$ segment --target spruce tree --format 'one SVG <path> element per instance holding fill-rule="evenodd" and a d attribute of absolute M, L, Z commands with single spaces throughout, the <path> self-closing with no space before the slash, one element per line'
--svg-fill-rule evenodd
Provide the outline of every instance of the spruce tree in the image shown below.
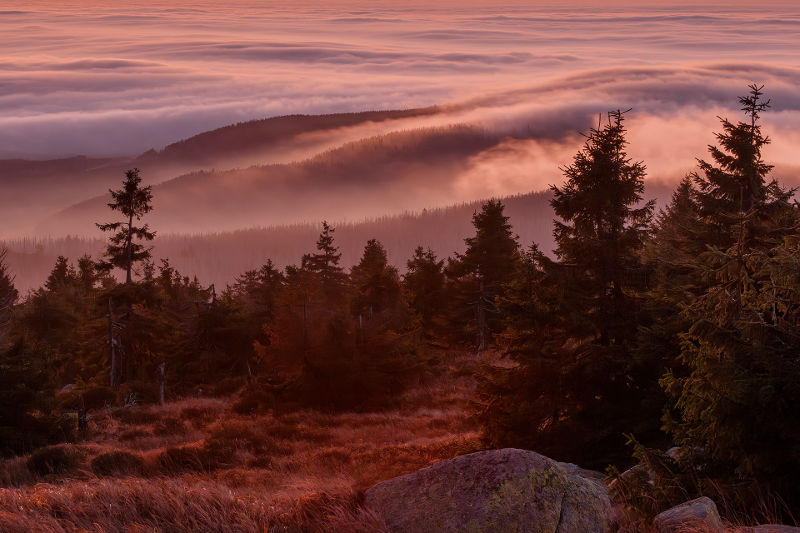
<path fill-rule="evenodd" d="M 18 297 L 18 292 L 14 286 L 13 278 L 9 272 L 6 260 L 7 250 L 0 247 L 0 350 L 4 349 L 9 330 L 11 323 L 12 308 Z"/>
<path fill-rule="evenodd" d="M 473 322 L 478 352 L 484 350 L 491 341 L 491 335 L 499 331 L 500 323 L 495 299 L 503 294 L 504 286 L 512 277 L 519 252 L 517 238 L 513 233 L 508 217 L 504 213 L 504 204 L 499 200 L 490 200 L 482 206 L 481 211 L 473 215 L 472 221 L 476 231 L 475 235 L 465 239 L 466 249 L 463 254 L 456 253 L 454 258 L 448 262 L 447 275 L 454 282 L 451 287 L 454 321 Z M 473 315 L 472 321 L 467 319 L 467 312 Z"/>
<path fill-rule="evenodd" d="M 375 239 L 371 239 L 366 243 L 360 262 L 351 269 L 350 279 L 355 293 L 352 302 L 352 309 L 355 315 L 368 319 L 375 315 L 393 307 L 398 303 L 400 295 L 400 286 L 399 275 L 396 268 L 388 264 L 387 254 L 383 245 Z"/>
<path fill-rule="evenodd" d="M 113 201 L 107 204 L 112 210 L 120 212 L 126 219 L 122 221 L 113 222 L 96 225 L 103 231 L 115 232 L 110 238 L 106 250 L 106 261 L 99 266 L 109 271 L 113 267 L 124 269 L 126 273 L 126 283 L 132 283 L 132 270 L 135 263 L 149 259 L 151 255 L 150 250 L 135 240 L 151 241 L 155 238 L 155 232 L 150 231 L 148 224 L 134 226 L 134 218 L 137 222 L 147 213 L 151 211 L 152 186 L 142 186 L 138 167 L 126 172 L 122 188 L 117 190 L 109 190 Z"/>
<path fill-rule="evenodd" d="M 643 244 L 654 206 L 653 200 L 641 205 L 646 170 L 643 163 L 632 161 L 625 152 L 627 143 L 623 112 L 610 112 L 607 124 L 599 129 L 592 129 L 582 149 L 575 157 L 573 163 L 562 170 L 567 180 L 562 187 L 552 186 L 554 211 L 563 221 L 555 221 L 556 254 L 562 271 L 567 275 L 564 284 L 569 293 L 573 324 L 587 328 L 597 344 L 606 346 L 626 344 L 635 332 L 631 291 L 640 281 L 641 270 L 637 254 Z"/>
<path fill-rule="evenodd" d="M 331 304 L 343 302 L 345 286 L 347 277 L 339 263 L 341 256 L 338 248 L 334 243 L 334 235 L 335 229 L 323 220 L 322 230 L 316 244 L 317 252 L 312 254 L 307 254 L 302 257 L 301 268 L 313 273 L 318 277 L 326 297 Z"/>
<path fill-rule="evenodd" d="M 561 187 L 553 187 L 552 206 L 561 220 L 555 222 L 556 262 L 534 248 L 526 254 L 499 301 L 506 327 L 501 337 L 506 353 L 519 364 L 511 368 L 486 368 L 483 374 L 481 418 L 484 422 L 484 436 L 490 446 L 522 446 L 563 459 L 600 467 L 624 454 L 624 432 L 637 430 L 638 423 L 653 424 L 639 409 L 643 393 L 643 377 L 633 373 L 632 356 L 641 306 L 644 275 L 637 256 L 643 245 L 654 203 L 641 203 L 645 165 L 628 159 L 622 112 L 612 112 L 606 125 L 591 131 L 572 164 L 563 169 L 567 182 Z"/>
<path fill-rule="evenodd" d="M 34 348 L 27 346 L 24 338 L 18 334 L 12 334 L 12 310 L 19 295 L 5 261 L 6 253 L 5 249 L 0 249 L 0 457 L 24 452 L 46 443 L 55 433 L 52 421 L 45 417 L 49 410 L 52 395 L 48 394 L 49 378 L 45 371 L 43 354 Z"/>
<path fill-rule="evenodd" d="M 426 332 L 431 330 L 435 317 L 442 314 L 443 308 L 443 298 L 445 282 L 444 265 L 444 260 L 437 260 L 435 253 L 430 248 L 426 250 L 420 246 L 415 249 L 414 254 L 407 262 L 407 270 L 403 277 L 403 283 L 411 306 L 421 318 L 423 328 Z"/>
<path fill-rule="evenodd" d="M 685 366 L 685 374 L 668 373 L 661 382 L 675 403 L 676 409 L 666 415 L 666 425 L 678 442 L 693 450 L 705 450 L 707 463 L 740 476 L 753 476 L 774 486 L 799 472 L 795 458 L 800 437 L 795 425 L 800 401 L 800 329 L 799 296 L 797 292 L 800 226 L 797 208 L 788 202 L 793 191 L 784 190 L 769 174 L 772 168 L 762 160 L 761 150 L 770 140 L 761 133 L 760 114 L 768 108 L 760 86 L 751 85 L 749 95 L 739 98 L 746 120 L 735 123 L 722 118 L 722 132 L 716 135 L 720 146 L 709 146 L 712 162 L 700 161 L 700 172 L 695 176 L 698 204 L 710 237 L 706 249 L 693 263 L 695 276 L 703 282 L 701 294 L 685 309 L 691 325 L 682 338 L 681 360 Z"/>

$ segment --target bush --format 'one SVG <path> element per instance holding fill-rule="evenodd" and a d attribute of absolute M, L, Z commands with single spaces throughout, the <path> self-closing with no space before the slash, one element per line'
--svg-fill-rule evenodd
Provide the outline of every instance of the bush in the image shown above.
<path fill-rule="evenodd" d="M 255 413 L 262 413 L 275 408 L 276 404 L 276 399 L 274 393 L 255 387 L 251 387 L 242 392 L 240 399 L 233 404 L 233 411 L 238 414 L 245 415 Z"/>
<path fill-rule="evenodd" d="M 181 420 L 188 420 L 195 428 L 200 429 L 204 428 L 210 422 L 218 418 L 218 412 L 214 409 L 206 407 L 187 407 L 182 410 L 180 416 Z"/>
<path fill-rule="evenodd" d="M 62 409 L 72 410 L 83 409 L 90 410 L 103 408 L 116 402 L 117 397 L 115 391 L 107 386 L 90 385 L 79 389 L 75 389 L 67 393 L 58 394 L 58 406 Z"/>
<path fill-rule="evenodd" d="M 219 467 L 224 457 L 217 457 L 210 453 L 204 448 L 200 448 L 192 446 L 185 446 L 181 447 L 169 447 L 159 454 L 156 461 L 158 469 L 163 473 L 167 475 L 175 475 L 186 471 L 205 472 L 211 471 Z"/>
<path fill-rule="evenodd" d="M 121 423 L 128 425 L 141 425 L 148 424 L 154 421 L 154 415 L 149 411 L 135 406 L 133 407 L 129 407 L 116 410 L 113 414 Z"/>
<path fill-rule="evenodd" d="M 212 396 L 229 396 L 239 391 L 246 384 L 244 378 L 238 377 L 227 377 L 213 384 L 208 387 L 209 394 Z"/>
<path fill-rule="evenodd" d="M 58 445 L 40 448 L 34 451 L 28 459 L 26 464 L 29 470 L 38 475 L 61 475 L 73 472 L 80 466 L 84 455 L 82 450 L 71 445 Z"/>
<path fill-rule="evenodd" d="M 131 381 L 122 385 L 120 389 L 120 401 L 127 397 L 134 398 L 138 404 L 150 404 L 159 402 L 159 385 L 154 383 L 145 381 Z"/>
<path fill-rule="evenodd" d="M 158 436 L 179 435 L 186 433 L 186 428 L 182 420 L 174 417 L 165 417 L 156 422 L 153 427 L 153 434 Z"/>
<path fill-rule="evenodd" d="M 285 455 L 292 452 L 292 447 L 277 443 L 270 427 L 253 426 L 247 423 L 222 423 L 213 428 L 209 435 L 204 441 L 203 448 L 209 457 L 220 463 L 229 463 L 236 450 L 246 450 L 258 456 L 266 456 Z"/>
<path fill-rule="evenodd" d="M 142 474 L 144 467 L 144 463 L 141 457 L 135 454 L 124 451 L 113 451 L 111 452 L 103 453 L 93 458 L 90 463 L 92 471 L 99 476 L 136 476 Z"/>

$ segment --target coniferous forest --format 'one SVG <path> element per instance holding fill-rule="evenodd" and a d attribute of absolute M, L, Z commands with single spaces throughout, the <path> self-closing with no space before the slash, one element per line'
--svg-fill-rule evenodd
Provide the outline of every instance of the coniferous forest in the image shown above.
<path fill-rule="evenodd" d="M 420 245 L 401 264 L 391 264 L 385 244 L 367 239 L 356 264 L 343 264 L 335 226 L 322 222 L 315 246 L 281 269 L 269 258 L 220 287 L 176 269 L 168 259 L 152 260 L 160 229 L 147 223 L 156 193 L 133 167 L 107 195 L 107 219 L 93 221 L 107 248 L 99 256 L 58 257 L 43 286 L 24 295 L 15 286 L 16 274 L 0 251 L 0 486 L 0 530 L 20 531 L 37 520 L 57 530 L 181 531 L 155 501 L 173 499 L 196 530 L 244 530 L 251 525 L 277 531 L 382 531 L 358 504 L 360 492 L 378 481 L 469 452 L 515 447 L 604 472 L 611 497 L 643 532 L 661 511 L 704 495 L 714 500 L 730 523 L 793 522 L 800 509 L 800 206 L 761 152 L 771 141 L 761 122 L 771 105 L 761 85 L 751 85 L 739 99 L 740 115 L 721 119 L 705 158 L 676 187 L 663 209 L 646 195 L 647 162 L 629 157 L 628 111 L 610 111 L 586 135 L 548 193 L 554 214 L 552 242 L 521 242 L 501 199 L 486 200 L 473 214 L 463 250 L 446 257 Z M 300 471 L 321 489 L 279 509 L 258 504 L 243 486 L 286 492 L 287 480 Z M 102 518 L 87 509 L 101 505 L 116 509 Z M 37 491 L 38 505 L 23 490 Z"/>

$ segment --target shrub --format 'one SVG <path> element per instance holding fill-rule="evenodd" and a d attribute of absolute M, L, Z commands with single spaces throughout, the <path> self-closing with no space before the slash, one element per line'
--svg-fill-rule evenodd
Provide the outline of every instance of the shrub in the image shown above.
<path fill-rule="evenodd" d="M 143 471 L 144 462 L 140 456 L 126 451 L 113 451 L 100 454 L 92 459 L 90 464 L 93 472 L 99 476 L 131 476 L 140 475 Z"/>
<path fill-rule="evenodd" d="M 58 394 L 58 406 L 63 409 L 72 409 L 70 410 L 83 409 L 89 410 L 103 408 L 116 402 L 116 392 L 108 386 L 90 385 L 79 389 L 75 389 L 67 393 Z"/>
<path fill-rule="evenodd" d="M 240 377 L 227 377 L 213 384 L 208 387 L 209 394 L 213 396 L 229 396 L 239 391 L 245 384 L 245 379 Z"/>
<path fill-rule="evenodd" d="M 157 403 L 159 400 L 159 393 L 160 393 L 158 384 L 147 381 L 131 381 L 124 384 L 120 388 L 120 399 L 128 397 L 135 398 L 136 403 L 141 404 L 148 404 Z"/>
<path fill-rule="evenodd" d="M 167 475 L 172 475 L 179 474 L 186 471 L 205 472 L 212 471 L 220 466 L 224 457 L 219 457 L 209 452 L 204 448 L 200 448 L 193 446 L 184 446 L 182 447 L 168 447 L 158 455 L 156 462 L 158 469 L 163 473 Z"/>
<path fill-rule="evenodd" d="M 75 471 L 80 465 L 84 455 L 82 450 L 71 445 L 57 445 L 40 448 L 35 450 L 27 461 L 27 466 L 30 471 L 38 475 L 62 475 Z"/>
<path fill-rule="evenodd" d="M 153 427 L 153 433 L 158 436 L 179 435 L 186 433 L 186 428 L 182 420 L 174 417 L 166 417 L 158 420 Z"/>
<path fill-rule="evenodd" d="M 181 410 L 180 418 L 184 420 L 188 420 L 195 428 L 200 429 L 204 428 L 208 423 L 214 420 L 218 417 L 218 412 L 214 409 L 206 407 L 188 407 Z"/>
<path fill-rule="evenodd" d="M 277 442 L 270 432 L 270 428 L 255 426 L 245 423 L 223 423 L 214 427 L 204 442 L 203 448 L 209 458 L 214 460 L 218 463 L 229 463 L 237 450 L 246 450 L 258 456 L 271 456 L 288 454 L 292 451 L 291 447 Z"/>
<path fill-rule="evenodd" d="M 153 413 L 147 410 L 133 406 L 119 409 L 114 412 L 114 416 L 122 423 L 128 425 L 140 425 L 152 423 L 155 417 Z"/>
<path fill-rule="evenodd" d="M 276 402 L 274 394 L 270 392 L 257 388 L 253 387 L 247 389 L 241 394 L 240 399 L 233 404 L 233 412 L 244 415 L 255 413 L 263 413 L 270 409 L 274 409 Z"/>

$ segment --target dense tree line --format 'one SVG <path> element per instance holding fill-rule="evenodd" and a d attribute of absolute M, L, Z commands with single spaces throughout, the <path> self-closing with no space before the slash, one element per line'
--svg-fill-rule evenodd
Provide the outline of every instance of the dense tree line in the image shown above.
<path fill-rule="evenodd" d="M 0 347 L 4 367 L 0 417 L 5 454 L 71 435 L 52 414 L 128 401 L 157 401 L 166 382 L 167 395 L 240 393 L 236 410 L 311 408 L 330 410 L 373 409 L 396 404 L 397 393 L 427 364 L 432 344 L 455 343 L 495 356 L 482 358 L 476 414 L 487 447 L 518 446 L 589 466 L 630 463 L 630 442 L 641 460 L 649 447 L 681 446 L 681 460 L 674 472 L 703 472 L 717 480 L 757 480 L 796 509 L 800 496 L 790 482 L 799 472 L 800 328 L 800 209 L 761 156 L 769 138 L 761 132 L 760 115 L 770 107 L 759 86 L 740 99 L 745 120 L 733 122 L 723 119 L 709 158 L 679 184 L 668 206 L 656 214 L 653 202 L 643 198 L 646 165 L 628 158 L 624 112 L 617 111 L 588 133 L 584 144 L 564 171 L 565 183 L 553 187 L 555 256 L 545 255 L 535 243 L 520 243 L 499 200 L 488 201 L 472 218 L 475 234 L 465 239 L 465 251 L 444 259 L 419 246 L 407 261 L 405 275 L 389 263 L 384 245 L 373 239 L 366 242 L 360 260 L 348 270 L 342 266 L 334 228 L 324 222 L 314 251 L 302 255 L 298 264 L 279 270 L 271 261 L 240 276 L 220 292 L 178 272 L 166 259 L 154 266 L 144 243 L 155 235 L 140 219 L 149 211 L 150 193 L 133 170 L 109 205 L 128 219 L 99 226 L 114 231 L 104 258 L 81 257 L 76 266 L 60 256 L 44 286 L 21 302 L 0 255 Z M 113 266 L 127 273 L 123 284 L 110 274 Z M 698 483 L 682 487 L 682 494 L 704 490 Z"/>

